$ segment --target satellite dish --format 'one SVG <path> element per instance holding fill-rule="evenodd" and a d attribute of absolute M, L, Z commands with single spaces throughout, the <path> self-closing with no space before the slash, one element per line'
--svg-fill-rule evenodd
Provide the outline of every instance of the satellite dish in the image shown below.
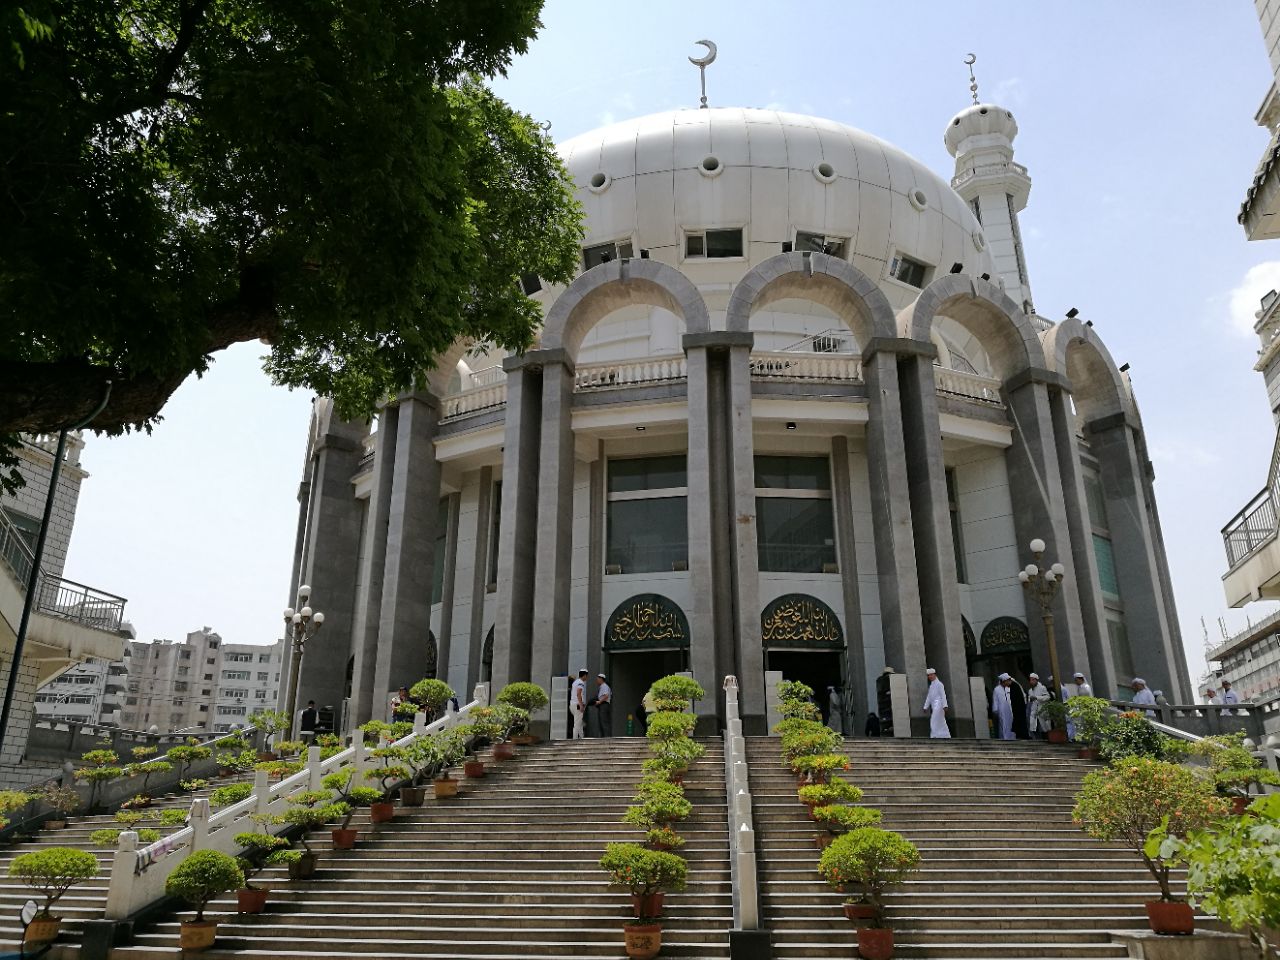
<path fill-rule="evenodd" d="M 23 906 L 21 910 L 20 917 L 24 927 L 30 924 L 35 917 L 38 909 L 35 899 L 29 899 Z"/>

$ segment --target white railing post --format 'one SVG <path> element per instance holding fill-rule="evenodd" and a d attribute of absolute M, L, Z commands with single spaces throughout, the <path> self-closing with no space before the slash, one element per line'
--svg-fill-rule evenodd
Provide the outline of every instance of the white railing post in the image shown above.
<path fill-rule="evenodd" d="M 723 684 L 728 722 L 724 734 L 726 802 L 730 851 L 732 898 L 735 929 L 754 930 L 759 926 L 758 897 L 752 804 L 745 747 L 738 710 L 738 683 L 736 677 L 727 675 Z"/>
<path fill-rule="evenodd" d="M 132 830 L 125 830 L 119 835 L 117 848 L 113 856 L 112 870 L 108 888 L 105 915 L 107 920 L 122 920 L 129 916 L 132 911 L 131 903 L 136 876 L 138 834 Z"/>
<path fill-rule="evenodd" d="M 189 825 L 193 831 L 189 849 L 193 851 L 203 849 L 207 846 L 209 827 L 210 806 L 207 798 L 198 798 L 193 801 L 189 816 Z"/>
<path fill-rule="evenodd" d="M 741 930 L 757 930 L 759 923 L 758 913 L 755 844 L 755 835 L 749 821 L 742 823 L 737 832 L 736 844 L 737 874 L 737 883 L 742 892 L 739 902 L 739 914 L 734 925 Z"/>
<path fill-rule="evenodd" d="M 255 770 L 253 794 L 255 801 L 254 814 L 264 816 L 269 812 L 268 807 L 271 801 L 269 773 L 264 769 Z"/>
<path fill-rule="evenodd" d="M 364 739 L 363 732 L 353 741 L 353 752 L 352 763 L 353 771 L 349 785 L 354 786 L 362 784 L 367 763 L 367 749 Z"/>
<path fill-rule="evenodd" d="M 481 682 L 476 684 L 473 694 L 472 700 L 477 702 L 482 706 L 486 706 L 490 705 L 491 684 L 487 682 Z"/>
<path fill-rule="evenodd" d="M 419 735 L 423 734 L 427 725 L 425 712 L 419 711 L 414 714 L 414 725 L 413 730 L 414 734 Z"/>
<path fill-rule="evenodd" d="M 452 700 L 446 703 L 445 715 L 443 721 L 442 731 L 451 729 L 456 724 L 457 718 L 457 712 L 454 707 Z"/>
<path fill-rule="evenodd" d="M 321 748 L 317 745 L 310 745 L 307 750 L 307 769 L 309 774 L 308 789 L 313 791 L 321 789 L 324 773 L 321 763 Z"/>

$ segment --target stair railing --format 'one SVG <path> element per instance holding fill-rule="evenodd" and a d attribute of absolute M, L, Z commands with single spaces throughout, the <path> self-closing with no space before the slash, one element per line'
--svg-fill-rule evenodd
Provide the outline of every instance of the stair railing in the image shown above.
<path fill-rule="evenodd" d="M 353 783 L 361 779 L 367 764 L 367 748 L 359 735 L 352 746 L 322 761 L 319 746 L 309 746 L 305 768 L 271 786 L 267 770 L 256 770 L 253 791 L 246 799 L 210 814 L 208 799 L 202 798 L 193 801 L 187 828 L 140 848 L 136 831 L 122 831 L 113 862 L 105 912 L 106 920 L 122 921 L 164 898 L 165 880 L 191 853 L 210 848 L 234 856 L 245 852 L 234 840 L 235 835 L 255 829 L 251 816 L 281 814 L 288 806 L 289 798 L 299 793 L 320 789 L 324 776 L 351 769 Z M 489 704 L 489 684 L 483 682 L 475 687 L 472 700 L 456 712 L 450 708 L 443 717 L 427 725 L 423 713 L 416 714 L 413 731 L 392 745 L 400 747 L 455 726 L 475 708 Z M 264 824 L 270 833 L 279 834 L 290 828 L 288 824 Z"/>
<path fill-rule="evenodd" d="M 725 692 L 727 725 L 723 735 L 725 764 L 734 928 L 742 930 L 755 930 L 759 928 L 758 888 L 755 836 L 748 768 L 738 702 L 738 682 L 735 676 L 725 676 L 723 687 Z"/>

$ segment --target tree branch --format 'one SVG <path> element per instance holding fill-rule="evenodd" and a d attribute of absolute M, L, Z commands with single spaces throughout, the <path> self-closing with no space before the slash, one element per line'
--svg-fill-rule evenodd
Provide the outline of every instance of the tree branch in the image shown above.
<path fill-rule="evenodd" d="M 123 94 L 103 104 L 97 116 L 101 123 L 127 116 L 145 108 L 159 108 L 169 100 L 175 99 L 190 104 L 199 104 L 198 98 L 171 89 L 174 80 L 196 35 L 199 24 L 212 0 L 194 0 L 192 4 L 181 3 L 181 17 L 174 45 L 165 52 L 154 76 L 146 89 Z"/>

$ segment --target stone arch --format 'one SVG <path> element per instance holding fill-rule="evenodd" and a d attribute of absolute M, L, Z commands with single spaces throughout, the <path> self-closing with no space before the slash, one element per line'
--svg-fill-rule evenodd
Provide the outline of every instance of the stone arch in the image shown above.
<path fill-rule="evenodd" d="M 710 332 L 710 320 L 705 302 L 693 283 L 675 268 L 653 259 L 621 259 L 598 265 L 580 275 L 560 295 L 553 304 L 544 324 L 540 346 L 546 350 L 565 349 L 571 360 L 575 360 L 586 335 L 599 321 L 620 308 L 631 305 L 646 305 L 668 310 L 683 319 L 687 334 Z"/>
<path fill-rule="evenodd" d="M 633 595 L 618 605 L 608 619 L 602 645 L 607 652 L 616 653 L 647 649 L 687 648 L 690 643 L 690 630 L 687 617 L 679 605 L 666 596 L 654 593 Z"/>
<path fill-rule="evenodd" d="M 1120 413 L 1135 413 L 1127 384 L 1106 347 L 1096 333 L 1077 318 L 1062 321 L 1044 335 L 1043 346 L 1049 368 L 1068 379 L 1078 418 L 1085 422 Z"/>
<path fill-rule="evenodd" d="M 778 596 L 763 609 L 761 616 L 761 644 L 768 649 L 781 649 L 790 648 L 843 650 L 845 645 L 843 629 L 836 612 L 823 601 L 810 595 L 795 593 Z"/>
<path fill-rule="evenodd" d="M 449 391 L 450 382 L 457 369 L 457 364 L 474 345 L 475 341 L 469 338 L 459 338 L 447 350 L 436 356 L 434 365 L 427 375 L 426 389 L 436 398 L 443 398 Z"/>
<path fill-rule="evenodd" d="M 845 322 L 864 351 L 874 338 L 893 338 L 897 335 L 891 306 L 883 293 L 870 278 L 846 261 L 821 253 L 792 252 L 775 255 L 753 268 L 735 286 L 727 311 L 727 329 L 732 332 L 748 332 L 751 315 L 760 308 L 783 299 L 804 299 L 826 306 Z"/>
<path fill-rule="evenodd" d="M 952 274 L 938 278 L 928 285 L 915 301 L 899 314 L 900 335 L 924 343 L 930 343 L 935 317 L 945 316 L 965 327 L 984 346 L 997 377 L 1004 382 L 1029 368 L 1045 367 L 1044 353 L 1037 333 L 1029 318 L 993 283 L 961 274 Z"/>

